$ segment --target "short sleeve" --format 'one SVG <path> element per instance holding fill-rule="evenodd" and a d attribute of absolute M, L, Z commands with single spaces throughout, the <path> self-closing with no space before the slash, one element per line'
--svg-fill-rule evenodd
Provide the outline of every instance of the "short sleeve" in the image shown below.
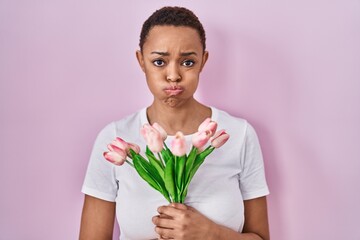
<path fill-rule="evenodd" d="M 269 194 L 269 191 L 266 180 L 262 153 L 257 135 L 254 129 L 251 125 L 247 123 L 245 134 L 244 144 L 242 148 L 241 159 L 241 172 L 239 176 L 239 182 L 242 195 L 244 200 L 248 200 L 267 195 Z"/>
<path fill-rule="evenodd" d="M 116 179 L 115 174 L 115 166 L 109 162 L 105 160 L 103 156 L 103 152 L 107 151 L 107 146 L 116 136 L 116 132 L 115 123 L 109 123 L 105 128 L 101 130 L 96 139 L 92 150 L 86 174 L 84 182 L 82 188 L 82 192 L 85 194 L 108 201 L 115 202 L 116 197 L 118 188 Z"/>

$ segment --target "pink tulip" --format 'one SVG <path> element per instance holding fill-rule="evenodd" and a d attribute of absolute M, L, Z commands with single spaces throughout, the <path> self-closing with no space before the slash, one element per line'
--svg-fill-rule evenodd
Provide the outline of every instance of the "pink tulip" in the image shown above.
<path fill-rule="evenodd" d="M 192 142 L 193 146 L 199 149 L 203 148 L 205 145 L 209 140 L 211 136 L 211 131 L 199 131 L 194 134 L 192 138 Z"/>
<path fill-rule="evenodd" d="M 164 146 L 163 143 L 163 139 L 161 133 L 156 129 L 152 126 L 148 124 L 144 124 L 140 132 L 141 132 L 141 134 L 144 138 L 149 148 L 153 153 L 157 153 L 161 151 L 162 150 Z"/>
<path fill-rule="evenodd" d="M 182 132 L 177 132 L 175 136 L 175 137 L 171 143 L 171 149 L 172 153 L 176 156 L 182 156 L 186 154 L 186 141 L 184 136 Z"/>
<path fill-rule="evenodd" d="M 126 151 L 129 147 L 128 143 L 119 137 L 116 137 L 116 139 L 112 141 L 112 145 L 114 145 L 121 149 Z"/>
<path fill-rule="evenodd" d="M 132 149 L 135 153 L 139 154 L 140 152 L 140 147 L 137 145 L 132 143 L 128 143 L 129 147 L 129 149 Z M 128 156 L 129 155 L 129 151 L 127 151 Z"/>
<path fill-rule="evenodd" d="M 167 133 L 166 132 L 159 124 L 155 122 L 152 126 L 157 130 L 159 131 L 162 137 L 163 141 L 165 141 L 167 137 Z"/>
<path fill-rule="evenodd" d="M 105 158 L 105 159 L 114 164 L 119 166 L 123 164 L 125 162 L 127 155 L 126 151 L 112 144 L 109 144 L 108 146 L 109 152 L 104 152 L 103 155 Z"/>
<path fill-rule="evenodd" d="M 211 139 L 211 145 L 216 148 L 218 148 L 225 144 L 228 139 L 229 139 L 230 135 L 225 132 L 225 130 L 221 130 L 217 132 L 216 133 Z"/>
<path fill-rule="evenodd" d="M 140 151 L 140 147 L 137 145 L 136 144 L 127 142 L 122 139 L 118 137 L 110 144 L 117 147 L 121 149 L 126 152 L 129 157 L 130 155 L 129 149 L 130 150 L 131 148 L 134 152 L 139 153 Z"/>
<path fill-rule="evenodd" d="M 200 125 L 198 129 L 199 132 L 206 131 L 210 131 L 211 136 L 213 136 L 215 133 L 217 128 L 217 124 L 216 122 L 211 120 L 210 118 L 206 118 Z"/>

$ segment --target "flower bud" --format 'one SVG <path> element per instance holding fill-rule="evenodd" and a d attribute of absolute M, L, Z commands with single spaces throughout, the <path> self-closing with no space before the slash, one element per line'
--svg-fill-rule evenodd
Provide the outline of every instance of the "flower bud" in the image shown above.
<path fill-rule="evenodd" d="M 172 153 L 176 156 L 182 156 L 186 154 L 186 141 L 184 136 L 182 132 L 177 132 L 175 136 L 175 137 L 171 143 L 171 149 Z"/>
<path fill-rule="evenodd" d="M 204 131 L 207 126 L 211 121 L 211 118 L 207 118 L 199 125 L 198 130 L 199 131 Z"/>
<path fill-rule="evenodd" d="M 211 136 L 211 132 L 209 131 L 199 131 L 194 134 L 192 138 L 192 142 L 193 146 L 199 149 L 203 148 L 203 146 L 205 146 L 209 140 Z"/>
<path fill-rule="evenodd" d="M 109 152 L 104 152 L 103 155 L 106 160 L 114 164 L 119 166 L 122 165 L 125 161 L 127 156 L 126 151 L 123 150 L 114 145 L 110 144 L 108 146 Z"/>
<path fill-rule="evenodd" d="M 216 122 L 211 120 L 210 118 L 206 118 L 200 125 L 198 129 L 199 132 L 206 131 L 210 131 L 210 135 L 213 136 L 215 133 L 217 128 L 217 124 Z"/>
<path fill-rule="evenodd" d="M 226 142 L 229 138 L 231 136 L 224 131 L 226 130 L 221 130 L 217 132 L 216 133 L 211 139 L 211 145 L 216 148 L 218 148 L 222 146 L 222 145 L 226 143 Z"/>
<path fill-rule="evenodd" d="M 159 124 L 155 122 L 152 126 L 157 130 L 159 131 L 162 137 L 163 141 L 165 141 L 167 137 L 167 133 L 166 132 Z"/>
<path fill-rule="evenodd" d="M 121 149 L 127 151 L 125 150 L 129 148 L 128 143 L 121 138 L 120 137 L 116 137 L 115 140 L 113 140 L 111 144 L 116 146 Z"/>
<path fill-rule="evenodd" d="M 141 134 L 144 138 L 149 148 L 153 153 L 157 153 L 161 151 L 163 148 L 163 141 L 161 133 L 152 126 L 148 124 L 144 124 L 143 128 L 141 130 Z"/>

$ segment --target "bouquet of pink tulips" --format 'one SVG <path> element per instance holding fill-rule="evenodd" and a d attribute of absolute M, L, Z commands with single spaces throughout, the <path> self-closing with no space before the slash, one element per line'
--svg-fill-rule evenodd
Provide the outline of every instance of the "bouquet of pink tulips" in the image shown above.
<path fill-rule="evenodd" d="M 216 132 L 217 124 L 208 117 L 199 127 L 197 132 L 192 136 L 192 146 L 190 152 L 186 154 L 187 148 L 185 138 L 182 132 L 177 132 L 171 144 L 171 150 L 164 142 L 167 137 L 167 133 L 159 124 L 155 123 L 153 125 L 145 124 L 141 130 L 141 135 L 144 137 L 147 144 L 145 153 L 146 157 L 143 157 L 140 153 L 140 147 L 136 144 L 127 142 L 118 137 L 108 145 L 109 152 L 104 152 L 105 159 L 116 165 L 121 165 L 125 162 L 131 165 L 148 184 L 163 195 L 169 202 L 176 202 L 183 203 L 187 194 L 188 187 L 194 175 L 205 159 L 215 148 L 219 148 L 230 138 L 224 129 Z"/>

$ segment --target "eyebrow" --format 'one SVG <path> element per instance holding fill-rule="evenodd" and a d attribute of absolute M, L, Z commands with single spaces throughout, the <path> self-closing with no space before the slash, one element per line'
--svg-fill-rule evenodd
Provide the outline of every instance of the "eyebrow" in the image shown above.
<path fill-rule="evenodd" d="M 167 52 L 152 51 L 154 52 L 151 52 L 151 54 L 155 54 L 163 56 L 168 56 L 171 54 Z M 179 55 L 181 56 L 188 56 L 193 55 L 197 56 L 196 52 L 184 52 Z"/>

